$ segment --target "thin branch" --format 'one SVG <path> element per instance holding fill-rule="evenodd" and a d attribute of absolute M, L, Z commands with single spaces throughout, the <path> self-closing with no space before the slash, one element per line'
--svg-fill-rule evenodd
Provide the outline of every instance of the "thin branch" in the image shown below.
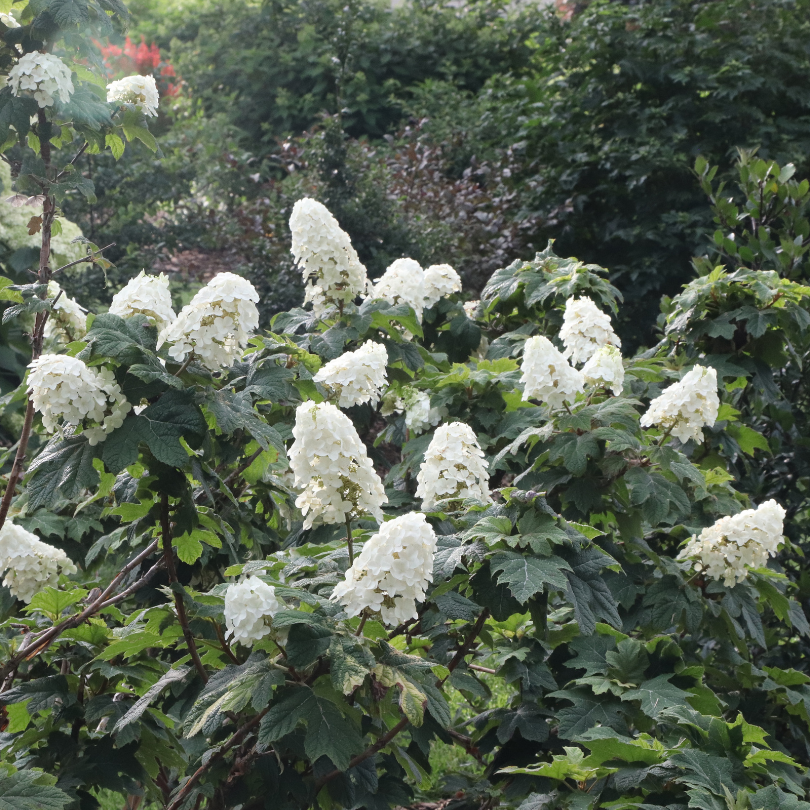
<path fill-rule="evenodd" d="M 53 275 L 78 264 L 88 262 L 95 262 L 95 258 L 101 254 L 104 251 L 116 245 L 117 244 L 113 242 L 102 248 L 100 248 L 96 251 L 92 252 L 86 256 L 73 261 L 54 270 L 52 274 Z"/>
<path fill-rule="evenodd" d="M 243 462 L 236 470 L 229 474 L 227 478 L 223 482 L 224 485 L 229 485 L 232 480 L 241 476 L 261 454 L 264 450 L 260 447 Z"/>
<path fill-rule="evenodd" d="M 214 619 L 212 619 L 216 634 L 223 652 L 237 665 L 241 665 L 242 663 L 235 655 L 227 641 L 218 622 Z"/>
<path fill-rule="evenodd" d="M 0 508 L 0 529 L 5 523 L 16 488 L 18 482 L 22 475 L 28 443 L 33 423 L 34 411 L 33 401 L 29 396 L 22 430 L 12 468 Z"/>
<path fill-rule="evenodd" d="M 173 376 L 178 377 L 186 370 L 192 361 L 194 356 L 194 352 L 192 351 L 185 360 L 180 367 L 177 372 L 175 372 Z"/>
<path fill-rule="evenodd" d="M 346 522 L 347 538 L 348 550 L 349 562 L 352 566 L 354 557 L 353 552 L 353 545 L 351 523 L 351 519 L 347 518 Z"/>
<path fill-rule="evenodd" d="M 454 657 L 448 665 L 448 674 L 437 682 L 437 687 L 441 687 L 463 660 L 463 659 L 470 651 L 472 645 L 483 627 L 485 622 L 489 615 L 489 609 L 485 608 L 480 615 L 476 623 L 467 636 Z"/>
<path fill-rule="evenodd" d="M 68 165 L 74 165 L 78 159 L 82 156 L 90 143 L 86 142 L 84 144 L 75 156 Z M 63 170 L 57 174 L 55 178 L 57 182 L 64 176 L 68 173 L 66 170 Z"/>
<path fill-rule="evenodd" d="M 478 671 L 489 674 L 496 674 L 497 670 L 494 669 L 473 664 L 469 664 L 468 668 L 473 670 Z"/>

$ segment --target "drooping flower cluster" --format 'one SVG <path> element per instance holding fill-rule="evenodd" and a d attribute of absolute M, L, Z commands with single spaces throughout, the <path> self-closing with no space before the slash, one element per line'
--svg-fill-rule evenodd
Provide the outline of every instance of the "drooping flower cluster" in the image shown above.
<path fill-rule="evenodd" d="M 612 389 L 614 395 L 619 396 L 622 392 L 625 373 L 620 350 L 611 344 L 606 344 L 597 350 L 584 365 L 581 372 L 586 384 L 590 386 L 603 385 Z"/>
<path fill-rule="evenodd" d="M 231 584 L 226 591 L 224 606 L 224 612 L 227 630 L 234 640 L 248 646 L 268 635 L 271 631 L 270 623 L 273 617 L 284 606 L 275 595 L 275 588 L 255 576 L 249 576 L 240 582 Z"/>
<path fill-rule="evenodd" d="M 380 389 L 387 383 L 386 370 L 388 359 L 387 351 L 382 344 L 367 342 L 354 352 L 347 352 L 323 366 L 313 377 L 314 381 L 322 383 L 327 389 L 338 397 L 338 407 L 345 408 L 367 402 L 375 406 L 381 397 Z"/>
<path fill-rule="evenodd" d="M 8 28 L 16 28 L 20 27 L 20 24 L 14 17 L 11 13 L 0 12 L 0 22 Z"/>
<path fill-rule="evenodd" d="M 440 501 L 472 498 L 485 502 L 490 500 L 488 480 L 488 466 L 475 434 L 471 427 L 461 422 L 454 422 L 440 426 L 436 430 L 425 455 L 425 459 L 418 474 L 416 496 L 423 499 L 423 510 L 433 509 Z"/>
<path fill-rule="evenodd" d="M 365 293 L 368 285 L 367 272 L 351 243 L 349 236 L 341 229 L 337 221 L 323 204 L 309 198 L 305 198 L 295 203 L 289 222 L 292 235 L 292 252 L 296 262 L 301 268 L 306 289 L 304 303 L 312 303 L 314 312 L 320 316 L 329 306 L 350 303 L 358 296 Z"/>
<path fill-rule="evenodd" d="M 719 400 L 717 388 L 717 375 L 714 368 L 695 366 L 678 382 L 670 386 L 658 397 L 651 402 L 647 411 L 642 416 L 640 422 L 642 427 L 657 426 L 663 430 L 668 431 L 682 442 L 692 441 L 703 442 L 702 427 L 713 426 L 717 418 L 719 407 Z"/>
<path fill-rule="evenodd" d="M 462 283 L 459 275 L 452 266 L 445 264 L 429 266 L 424 272 L 424 286 L 425 290 L 424 307 L 428 308 L 433 306 L 442 298 L 462 290 Z"/>
<path fill-rule="evenodd" d="M 54 105 L 57 96 L 63 104 L 68 102 L 74 91 L 70 70 L 56 55 L 34 51 L 22 56 L 9 72 L 6 82 L 14 96 L 31 96 L 37 100 L 40 108 L 45 108 Z"/>
<path fill-rule="evenodd" d="M 132 104 L 142 111 L 145 115 L 154 117 L 158 115 L 159 93 L 155 80 L 152 76 L 132 75 L 112 82 L 107 85 L 107 102 L 114 102 Z"/>
<path fill-rule="evenodd" d="M 60 420 L 71 426 L 83 425 L 83 432 L 88 438 L 90 444 L 94 445 L 106 439 L 107 434 L 120 427 L 131 407 L 114 378 L 112 371 L 106 368 L 90 368 L 81 359 L 64 355 L 44 354 L 29 365 L 28 389 L 35 410 L 41 414 L 44 428 L 52 433 L 58 429 Z"/>
<path fill-rule="evenodd" d="M 86 313 L 75 300 L 66 295 L 58 283 L 51 280 L 48 284 L 48 298 L 55 301 L 45 325 L 44 335 L 46 339 L 53 340 L 63 343 L 68 343 L 83 338 L 86 332 Z"/>
<path fill-rule="evenodd" d="M 36 593 L 44 588 L 57 586 L 60 573 L 68 575 L 76 573 L 77 568 L 63 551 L 41 541 L 34 534 L 8 519 L 0 530 L 0 572 L 5 572 L 3 583 L 13 596 L 29 603 Z"/>
<path fill-rule="evenodd" d="M 295 440 L 289 452 L 290 465 L 295 475 L 295 487 L 303 490 L 296 500 L 296 506 L 300 508 L 305 518 L 304 527 L 309 528 L 316 523 L 342 523 L 368 513 L 382 523 L 382 506 L 387 500 L 383 486 L 350 419 L 335 406 L 327 402 L 318 404 L 309 401 L 298 405 L 293 433 Z"/>
<path fill-rule="evenodd" d="M 695 570 L 704 572 L 713 579 L 723 579 L 725 586 L 732 586 L 746 578 L 749 569 L 764 567 L 769 557 L 775 555 L 783 538 L 783 523 L 786 512 L 783 507 L 771 499 L 755 509 L 745 510 L 735 515 L 722 517 L 713 525 L 702 530 L 699 536 L 693 536 L 677 556 L 682 559 L 692 559 Z"/>
<path fill-rule="evenodd" d="M 572 364 L 576 366 L 588 360 L 601 347 L 610 344 L 620 348 L 621 342 L 612 327 L 609 316 L 600 310 L 590 298 L 584 296 L 578 299 L 571 298 L 567 300 L 561 329 L 559 335 L 566 348 L 564 355 L 570 359 Z"/>
<path fill-rule="evenodd" d="M 158 329 L 163 329 L 174 321 L 177 317 L 172 307 L 171 296 L 168 277 L 164 274 L 154 275 L 147 275 L 143 270 L 139 275 L 129 281 L 126 286 L 113 297 L 110 307 L 109 312 L 123 318 L 127 318 L 137 314 L 145 315 L 153 321 Z"/>
<path fill-rule="evenodd" d="M 401 623 L 417 616 L 416 603 L 423 600 L 428 583 L 432 580 L 433 559 L 436 549 L 436 534 L 422 513 L 411 512 L 383 524 L 378 532 L 367 541 L 343 580 L 334 589 L 331 599 L 342 603 L 349 615 L 356 616 L 367 610 L 380 613 L 384 622 L 390 625 Z"/>
<path fill-rule="evenodd" d="M 583 390 L 585 381 L 581 372 L 571 366 L 568 361 L 545 336 L 534 336 L 527 340 L 524 350 L 521 381 L 524 385 L 523 400 L 534 398 L 546 403 L 553 408 L 560 408 L 575 401 L 577 394 Z"/>
<path fill-rule="evenodd" d="M 425 274 L 418 262 L 409 258 L 401 258 L 394 261 L 387 269 L 374 286 L 371 297 L 382 299 L 393 305 L 406 304 L 413 309 L 419 322 L 421 322 L 425 303 Z"/>
<path fill-rule="evenodd" d="M 217 275 L 195 295 L 191 302 L 185 306 L 175 320 L 161 331 L 158 341 L 158 348 L 165 342 L 173 344 L 169 350 L 169 356 L 181 363 L 192 353 L 211 371 L 218 371 L 223 368 L 230 368 L 241 355 L 251 333 L 258 328 L 258 311 L 256 305 L 259 299 L 258 293 L 249 281 L 233 273 L 224 272 Z"/>

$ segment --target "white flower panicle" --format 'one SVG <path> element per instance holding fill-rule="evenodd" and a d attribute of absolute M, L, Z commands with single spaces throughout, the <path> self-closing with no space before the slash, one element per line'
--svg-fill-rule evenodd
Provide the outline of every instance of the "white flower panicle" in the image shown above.
<path fill-rule="evenodd" d="M 651 402 L 647 411 L 642 416 L 640 422 L 642 427 L 657 426 L 663 430 L 668 431 L 682 442 L 692 441 L 703 442 L 702 427 L 713 426 L 717 418 L 719 407 L 716 370 L 711 367 L 695 366 L 678 382 L 670 386 L 658 397 Z"/>
<path fill-rule="evenodd" d="M 418 474 L 416 496 L 423 500 L 423 510 L 433 509 L 440 501 L 473 498 L 483 502 L 490 502 L 488 466 L 474 431 L 467 425 L 461 422 L 454 422 L 438 427 L 425 454 L 425 459 Z"/>
<path fill-rule="evenodd" d="M 168 277 L 162 273 L 158 275 L 147 275 L 143 270 L 139 275 L 131 279 L 124 288 L 113 297 L 109 312 L 123 318 L 127 318 L 137 314 L 141 314 L 151 319 L 159 330 L 174 322 L 177 317 L 172 307 L 172 303 Z"/>
<path fill-rule="evenodd" d="M 597 350 L 584 365 L 581 372 L 586 384 L 590 386 L 603 385 L 612 389 L 614 395 L 619 396 L 622 392 L 625 373 L 620 350 L 613 345 L 607 344 Z"/>
<path fill-rule="evenodd" d="M 428 308 L 433 306 L 442 298 L 462 290 L 462 282 L 460 277 L 453 267 L 447 264 L 429 266 L 424 272 L 424 286 L 425 290 L 424 307 Z"/>
<path fill-rule="evenodd" d="M 414 310 L 417 319 L 421 324 L 425 299 L 425 274 L 418 262 L 409 258 L 401 258 L 394 261 L 374 285 L 371 297 L 382 299 L 393 305 L 406 304 Z"/>
<path fill-rule="evenodd" d="M 331 599 L 344 605 L 349 616 L 357 616 L 365 610 L 380 614 L 386 624 L 395 625 L 417 616 L 416 603 L 423 600 L 428 583 L 432 581 L 433 559 L 436 549 L 436 535 L 423 514 L 412 512 L 387 522 L 367 541 L 343 580 L 334 589 Z"/>
<path fill-rule="evenodd" d="M 192 352 L 211 372 L 229 368 L 239 359 L 251 333 L 258 328 L 258 311 L 256 305 L 259 299 L 258 293 L 249 281 L 233 273 L 226 272 L 217 274 L 203 289 L 199 290 L 190 303 L 184 307 L 175 320 L 161 331 L 158 341 L 158 348 L 165 342 L 173 344 L 168 354 L 178 362 L 183 362 Z"/>
<path fill-rule="evenodd" d="M 30 96 L 36 99 L 40 108 L 53 106 L 57 96 L 63 104 L 68 102 L 74 91 L 70 70 L 58 57 L 48 53 L 32 52 L 22 56 L 9 72 L 6 82 L 14 96 Z"/>
<path fill-rule="evenodd" d="M 783 525 L 785 510 L 774 500 L 768 500 L 755 509 L 745 510 L 735 515 L 722 517 L 713 526 L 703 529 L 699 536 L 693 536 L 678 555 L 680 559 L 692 559 L 695 570 L 705 571 L 707 576 L 717 580 L 722 579 L 726 586 L 732 586 L 746 578 L 749 569 L 764 567 L 769 557 L 776 554 L 783 539 Z"/>
<path fill-rule="evenodd" d="M 224 609 L 227 630 L 234 640 L 248 646 L 270 634 L 271 630 L 270 622 L 277 612 L 283 608 L 283 603 L 275 596 L 275 589 L 256 576 L 249 576 L 240 582 L 231 584 L 226 591 Z"/>
<path fill-rule="evenodd" d="M 112 82 L 107 85 L 107 101 L 132 104 L 142 111 L 145 115 L 154 117 L 158 115 L 159 94 L 155 79 L 151 76 L 132 75 Z"/>
<path fill-rule="evenodd" d="M 20 27 L 20 23 L 17 21 L 11 13 L 0 12 L 0 23 L 4 24 L 8 28 L 16 28 Z"/>
<path fill-rule="evenodd" d="M 575 401 L 577 394 L 583 391 L 585 382 L 581 372 L 573 368 L 561 352 L 544 336 L 534 336 L 527 340 L 524 350 L 521 380 L 524 384 L 523 400 L 534 398 L 546 403 L 553 408 L 560 408 Z"/>
<path fill-rule="evenodd" d="M 75 300 L 66 295 L 58 283 L 51 280 L 48 284 L 48 298 L 55 301 L 45 325 L 44 335 L 46 339 L 53 340 L 66 344 L 84 337 L 86 333 L 86 313 Z"/>
<path fill-rule="evenodd" d="M 345 408 L 367 402 L 376 405 L 381 396 L 380 389 L 387 384 L 386 370 L 388 359 L 387 351 L 382 344 L 367 342 L 355 351 L 347 352 L 323 366 L 313 378 L 315 382 L 319 382 L 338 397 L 338 407 Z"/>
<path fill-rule="evenodd" d="M 6 572 L 3 582 L 13 596 L 29 603 L 36 593 L 44 588 L 57 586 L 60 573 L 68 575 L 76 573 L 77 568 L 63 551 L 41 541 L 34 534 L 15 524 L 8 519 L 0 530 L 0 572 Z"/>
<path fill-rule="evenodd" d="M 290 465 L 295 476 L 295 487 L 302 490 L 295 503 L 305 517 L 304 527 L 309 528 L 316 523 L 341 524 L 367 513 L 382 523 L 382 506 L 387 500 L 383 486 L 350 419 L 335 406 L 327 402 L 318 404 L 309 401 L 298 405 L 293 433 L 295 440 L 289 452 Z"/>
<path fill-rule="evenodd" d="M 600 310 L 590 298 L 584 296 L 578 299 L 571 298 L 567 300 L 561 329 L 559 335 L 566 348 L 565 356 L 570 358 L 573 365 L 578 365 L 586 361 L 602 346 L 610 344 L 621 348 L 621 341 L 613 330 L 609 316 Z"/>
<path fill-rule="evenodd" d="M 80 359 L 64 355 L 44 354 L 29 365 L 28 389 L 35 410 L 41 414 L 44 428 L 52 433 L 58 429 L 60 420 L 71 426 L 83 425 L 83 431 L 92 446 L 104 440 L 108 434 L 121 426 L 132 405 L 126 400 L 111 371 L 105 368 L 90 368 Z"/>
<path fill-rule="evenodd" d="M 349 236 L 341 229 L 337 221 L 324 205 L 310 198 L 305 198 L 295 203 L 289 222 L 292 238 L 292 252 L 296 263 L 301 269 L 306 288 L 304 304 L 312 303 L 314 313 L 322 315 L 330 306 L 351 303 L 357 296 L 365 293 L 368 286 L 367 272 L 351 243 Z"/>

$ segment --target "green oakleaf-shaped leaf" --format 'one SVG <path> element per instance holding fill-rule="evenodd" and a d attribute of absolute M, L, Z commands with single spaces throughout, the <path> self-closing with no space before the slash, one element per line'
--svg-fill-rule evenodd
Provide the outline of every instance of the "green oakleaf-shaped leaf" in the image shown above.
<path fill-rule="evenodd" d="M 640 700 L 642 711 L 652 719 L 656 719 L 664 710 L 675 706 L 686 705 L 685 699 L 689 697 L 689 693 L 675 686 L 669 682 L 672 674 L 658 676 L 650 680 L 645 681 L 639 688 L 627 691 L 621 697 L 622 701 Z"/>
<path fill-rule="evenodd" d="M 52 506 L 58 499 L 60 494 L 69 499 L 75 499 L 83 489 L 95 488 L 99 481 L 99 474 L 92 464 L 99 447 L 90 447 L 86 436 L 80 434 L 61 441 L 51 441 L 30 465 L 27 485 L 28 495 L 28 508 L 30 512 L 41 506 Z"/>
<path fill-rule="evenodd" d="M 554 590 L 564 590 L 568 584 L 564 571 L 571 571 L 570 565 L 562 558 L 545 558 L 523 555 L 513 552 L 499 552 L 493 556 L 491 563 L 494 573 L 502 572 L 498 578 L 498 583 L 507 585 L 512 594 L 521 604 L 525 604 L 529 598 L 542 591 L 547 586 Z"/>
<path fill-rule="evenodd" d="M 264 450 L 269 450 L 272 445 L 282 456 L 284 452 L 284 441 L 277 431 L 263 420 L 254 409 L 250 395 L 243 391 L 236 393 L 227 389 L 214 392 L 203 402 L 216 421 L 216 427 L 224 433 L 228 435 L 241 428 L 256 440 Z"/>

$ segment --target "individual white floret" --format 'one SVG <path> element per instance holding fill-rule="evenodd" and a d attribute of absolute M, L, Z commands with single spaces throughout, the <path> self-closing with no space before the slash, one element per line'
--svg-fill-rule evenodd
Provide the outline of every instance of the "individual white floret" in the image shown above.
<path fill-rule="evenodd" d="M 382 299 L 393 305 L 406 304 L 414 310 L 417 319 L 421 324 L 426 295 L 425 282 L 425 274 L 418 262 L 409 258 L 402 258 L 394 261 L 376 283 L 370 297 Z"/>
<path fill-rule="evenodd" d="M 107 101 L 112 102 L 132 104 L 142 111 L 145 115 L 154 117 L 158 115 L 159 94 L 155 79 L 151 76 L 132 75 L 112 82 L 107 85 Z"/>
<path fill-rule="evenodd" d="M 422 510 L 432 510 L 440 501 L 472 498 L 484 502 L 490 502 L 488 466 L 473 429 L 461 422 L 454 422 L 438 427 L 425 454 L 425 458 L 418 474 L 416 496 L 423 500 Z"/>
<path fill-rule="evenodd" d="M 573 367 L 545 336 L 535 336 L 528 339 L 524 349 L 521 381 L 524 385 L 523 400 L 537 399 L 548 404 L 555 409 L 574 402 L 578 393 L 583 392 L 585 381 L 582 373 Z"/>
<path fill-rule="evenodd" d="M 380 614 L 384 623 L 391 625 L 399 624 L 417 616 L 416 603 L 423 600 L 428 584 L 432 581 L 433 559 L 436 549 L 436 535 L 423 514 L 412 512 L 385 523 L 365 544 L 343 580 L 334 589 L 331 599 L 342 603 L 350 616 L 357 616 L 365 610 Z"/>
<path fill-rule="evenodd" d="M 248 646 L 270 634 L 271 630 L 271 622 L 276 613 L 284 607 L 275 594 L 275 588 L 255 576 L 249 576 L 240 582 L 231 584 L 226 591 L 224 610 L 227 630 L 234 640 Z"/>
<path fill-rule="evenodd" d="M 309 528 L 316 523 L 341 524 L 369 513 L 382 523 L 382 506 L 387 500 L 383 486 L 350 419 L 331 403 L 326 402 L 318 404 L 310 401 L 298 405 L 293 433 L 295 440 L 289 452 L 290 465 L 295 475 L 295 486 L 302 491 L 295 503 L 305 517 L 304 527 Z"/>
<path fill-rule="evenodd" d="M 462 282 L 460 277 L 453 267 L 447 264 L 429 266 L 424 272 L 424 286 L 425 290 L 424 307 L 428 308 L 433 306 L 442 298 L 462 290 Z"/>
<path fill-rule="evenodd" d="M 151 319 L 159 330 L 174 322 L 177 317 L 172 307 L 172 303 L 168 277 L 162 273 L 158 275 L 147 275 L 143 270 L 139 275 L 131 279 L 124 288 L 113 297 L 109 312 L 123 318 L 127 318 L 137 314 L 141 314 Z"/>
<path fill-rule="evenodd" d="M 586 385 L 593 386 L 603 385 L 612 389 L 614 395 L 619 396 L 622 392 L 625 373 L 621 353 L 619 349 L 612 345 L 606 344 L 597 350 L 584 365 L 582 372 Z"/>
<path fill-rule="evenodd" d="M 0 12 L 0 22 L 8 28 L 16 28 L 20 27 L 20 24 L 14 17 L 11 13 Z"/>
<path fill-rule="evenodd" d="M 217 275 L 197 293 L 189 304 L 185 306 L 175 320 L 161 331 L 158 340 L 158 349 L 164 342 L 172 344 L 168 354 L 178 362 L 183 362 L 191 353 L 211 371 L 229 368 L 240 358 L 252 332 L 258 328 L 258 311 L 256 305 L 259 299 L 258 293 L 249 281 L 233 273 L 225 272 Z"/>
<path fill-rule="evenodd" d="M 46 339 L 66 344 L 84 337 L 86 333 L 86 311 L 74 300 L 67 296 L 59 285 L 54 281 L 49 281 L 48 286 L 48 298 L 55 301 L 45 325 L 44 335 Z"/>
<path fill-rule="evenodd" d="M 590 298 L 584 296 L 578 299 L 567 299 L 562 326 L 559 335 L 566 348 L 564 355 L 571 359 L 571 363 L 576 366 L 586 361 L 601 347 L 608 344 L 621 348 L 621 341 L 613 330 L 609 316 L 600 310 Z"/>
<path fill-rule="evenodd" d="M 7 519 L 0 531 L 0 572 L 5 572 L 3 583 L 13 596 L 29 603 L 35 594 L 44 588 L 57 586 L 60 574 L 74 574 L 78 569 L 63 551 L 41 541 L 34 534 L 15 524 Z"/>
<path fill-rule="evenodd" d="M 301 269 L 306 289 L 304 304 L 312 303 L 314 312 L 320 316 L 331 306 L 341 306 L 352 302 L 360 295 L 366 292 L 368 285 L 367 272 L 351 243 L 349 236 L 340 227 L 337 221 L 323 204 L 309 198 L 305 198 L 295 203 L 289 222 L 292 235 L 292 252 L 296 263 Z"/>
<path fill-rule="evenodd" d="M 746 578 L 750 569 L 765 567 L 768 558 L 776 554 L 783 539 L 783 525 L 785 510 L 774 500 L 768 500 L 755 509 L 745 510 L 735 515 L 721 518 L 713 526 L 703 529 L 699 536 L 693 536 L 678 555 L 680 559 L 692 559 L 694 570 L 705 571 L 707 576 L 717 580 L 722 579 L 726 586 L 732 586 Z"/>
<path fill-rule="evenodd" d="M 355 351 L 347 352 L 323 366 L 312 379 L 326 387 L 333 395 L 338 396 L 338 407 L 345 408 L 367 402 L 375 406 L 381 397 L 380 389 L 387 384 L 386 368 L 388 360 L 387 351 L 383 345 L 368 341 Z"/>
<path fill-rule="evenodd" d="M 641 418 L 640 423 L 642 427 L 657 426 L 664 431 L 668 431 L 682 442 L 692 441 L 703 442 L 702 428 L 714 426 L 719 408 L 719 399 L 717 389 L 717 375 L 714 368 L 695 366 L 678 382 L 670 386 L 658 397 L 651 402 L 647 411 Z"/>
<path fill-rule="evenodd" d="M 34 51 L 22 56 L 9 72 L 6 82 L 14 96 L 30 96 L 36 99 L 40 108 L 53 106 L 57 97 L 64 104 L 68 102 L 74 91 L 70 70 L 56 55 Z"/>

